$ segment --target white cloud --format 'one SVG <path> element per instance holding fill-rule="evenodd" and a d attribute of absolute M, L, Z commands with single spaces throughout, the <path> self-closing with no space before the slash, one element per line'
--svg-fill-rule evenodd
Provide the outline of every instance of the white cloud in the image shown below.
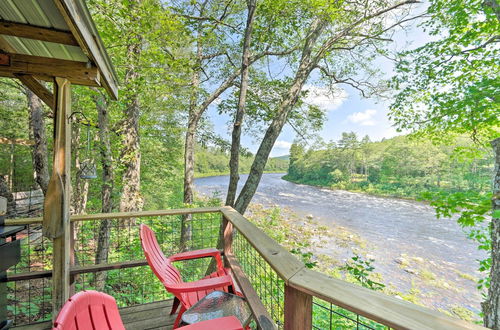
<path fill-rule="evenodd" d="M 310 91 L 309 92 L 305 100 L 306 103 L 317 106 L 323 109 L 328 111 L 332 111 L 340 107 L 347 98 L 349 94 L 343 89 L 339 89 L 332 92 L 329 88 L 310 85 L 304 86 L 304 90 Z"/>
<path fill-rule="evenodd" d="M 274 157 L 281 156 L 289 154 L 290 146 L 291 148 L 292 143 L 287 141 L 281 140 L 277 140 L 279 141 L 276 141 L 271 152 L 271 157 Z"/>
<path fill-rule="evenodd" d="M 286 141 L 280 140 L 275 143 L 274 148 L 278 149 L 282 149 L 289 150 L 292 144 L 292 143 Z"/>
<path fill-rule="evenodd" d="M 358 124 L 362 126 L 373 126 L 375 125 L 375 121 L 373 118 L 377 111 L 373 109 L 368 109 L 363 112 L 356 112 L 348 116 L 347 119 L 350 122 Z"/>

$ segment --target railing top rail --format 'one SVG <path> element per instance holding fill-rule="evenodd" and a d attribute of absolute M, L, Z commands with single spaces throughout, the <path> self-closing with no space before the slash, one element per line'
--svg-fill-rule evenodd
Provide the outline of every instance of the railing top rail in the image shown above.
<path fill-rule="evenodd" d="M 289 281 L 290 285 L 295 288 L 309 294 L 388 326 L 397 329 L 485 329 L 484 327 L 458 319 L 446 316 L 446 315 L 379 292 L 375 291 L 337 279 L 329 277 L 321 273 L 305 268 L 293 276 Z"/>
<path fill-rule="evenodd" d="M 337 279 L 332 278 L 318 272 L 309 269 L 292 254 L 267 235 L 235 210 L 227 206 L 221 208 L 221 213 L 229 220 L 287 284 L 301 291 L 396 329 L 485 329 L 484 327 L 451 317 L 439 312 L 413 304 L 391 296 Z"/>
<path fill-rule="evenodd" d="M 303 292 L 349 310 L 373 320 L 397 329 L 486 329 L 481 326 L 466 322 L 429 309 L 412 304 L 376 291 L 345 282 L 306 268 L 302 262 L 231 207 L 219 207 L 195 208 L 132 212 L 106 213 L 72 216 L 70 221 L 82 221 L 178 215 L 201 213 L 221 213 L 245 238 L 287 284 Z M 24 225 L 41 223 L 43 218 L 6 219 L 5 225 Z"/>
<path fill-rule="evenodd" d="M 222 207 L 221 212 L 258 252 L 269 264 L 283 280 L 287 283 L 292 276 L 304 267 L 304 264 L 283 247 L 235 210 L 230 207 Z"/>
<path fill-rule="evenodd" d="M 191 208 L 175 209 L 159 210 L 147 211 L 127 212 L 105 213 L 78 215 L 74 215 L 70 217 L 70 221 L 81 221 L 104 220 L 112 219 L 135 218 L 157 216 L 186 215 L 185 214 L 213 213 L 217 213 L 221 211 L 221 207 L 206 207 L 202 208 Z M 42 223 L 42 217 L 36 217 L 32 218 L 25 218 L 5 219 L 5 225 L 26 225 Z"/>

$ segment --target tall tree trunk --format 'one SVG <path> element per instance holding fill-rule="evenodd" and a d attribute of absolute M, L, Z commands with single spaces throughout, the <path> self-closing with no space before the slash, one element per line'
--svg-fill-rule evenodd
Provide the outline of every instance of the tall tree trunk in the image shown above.
<path fill-rule="evenodd" d="M 13 191 L 14 184 L 14 180 L 15 156 L 15 144 L 13 143 L 11 143 L 9 147 L 10 151 L 9 160 L 10 158 L 9 165 L 9 173 L 8 178 L 9 176 L 9 182 L 8 187 L 10 191 Z"/>
<path fill-rule="evenodd" d="M 107 105 L 104 97 L 100 94 L 94 96 L 94 101 L 98 112 L 98 116 L 100 148 L 99 149 L 101 158 L 102 172 L 101 199 L 102 204 L 101 213 L 112 213 L 112 198 L 114 178 L 112 153 L 111 146 L 109 124 L 109 119 Z M 108 259 L 110 239 L 110 234 L 111 220 L 105 220 L 100 222 L 95 260 L 96 264 L 107 263 Z M 106 272 L 96 272 L 95 284 L 97 291 L 103 291 L 106 280 Z"/>
<path fill-rule="evenodd" d="M 85 211 L 88 198 L 89 185 L 89 181 L 80 177 L 81 165 L 81 155 L 80 151 L 81 137 L 81 128 L 78 124 L 72 126 L 72 152 L 74 156 L 75 162 L 75 173 L 76 171 L 75 183 L 71 192 L 72 196 L 71 209 L 72 207 L 71 214 L 81 214 Z M 77 228 L 75 225 L 75 229 Z"/>
<path fill-rule="evenodd" d="M 200 72 L 202 63 L 203 49 L 201 41 L 197 40 L 197 58 L 196 63 L 191 80 L 191 86 L 192 90 L 190 98 L 188 121 L 188 125 L 185 138 L 184 163 L 184 191 L 183 202 L 186 204 L 192 204 L 194 200 L 194 173 L 195 155 L 196 133 L 197 127 L 203 110 L 198 109 L 198 101 L 200 81 Z M 181 220 L 180 250 L 183 251 L 187 250 L 187 243 L 191 240 L 192 234 L 191 221 L 193 216 L 189 215 L 184 215 Z M 198 29 L 201 30 L 201 22 Z M 198 35 L 201 33 L 198 30 Z"/>
<path fill-rule="evenodd" d="M 12 192 L 9 189 L 8 184 L 3 175 L 0 175 L 0 197 L 3 197 L 7 199 L 7 211 L 6 215 L 8 218 L 15 217 L 16 215 L 16 201 L 14 200 Z"/>
<path fill-rule="evenodd" d="M 195 107 L 193 111 L 190 109 L 188 124 L 188 128 L 186 133 L 185 150 L 184 159 L 185 163 L 184 174 L 184 203 L 189 204 L 193 202 L 194 180 L 195 145 L 196 141 L 196 130 L 200 119 L 210 104 L 215 100 L 232 85 L 234 81 L 240 74 L 240 68 L 238 68 L 222 82 L 220 86 L 212 93 L 200 104 Z M 189 241 L 191 233 L 189 221 L 190 223 L 191 216 L 189 215 L 182 218 L 181 223 L 181 236 L 180 240 L 181 250 L 185 248 L 185 243 Z M 196 98 L 192 97 L 194 101 L 198 98 L 196 93 Z"/>
<path fill-rule="evenodd" d="M 127 50 L 128 66 L 126 70 L 124 82 L 127 89 L 128 100 L 124 113 L 125 116 L 122 129 L 123 145 L 121 156 L 121 161 L 125 168 L 122 179 L 122 183 L 123 189 L 120 202 L 120 211 L 123 212 L 137 211 L 142 209 L 143 205 L 143 200 L 140 191 L 140 173 L 141 159 L 139 129 L 139 118 L 140 112 L 139 91 L 138 89 L 140 76 L 138 71 L 139 61 L 142 49 L 143 39 L 140 35 L 132 35 L 129 40 Z M 129 1 L 131 11 L 140 4 L 140 0 Z M 135 18 L 130 19 L 135 21 Z"/>
<path fill-rule="evenodd" d="M 237 199 L 234 208 L 243 215 L 255 193 L 261 178 L 267 161 L 274 144 L 287 120 L 288 115 L 296 103 L 304 84 L 319 60 L 317 57 L 312 57 L 313 46 L 323 30 L 325 26 L 321 19 L 316 19 L 312 24 L 304 45 L 300 62 L 292 84 L 280 104 L 276 115 L 266 132 L 253 161 L 249 175 Z"/>
<path fill-rule="evenodd" d="M 29 124 L 30 122 L 30 132 L 31 138 L 35 141 L 32 150 L 32 156 L 35 173 L 35 179 L 41 188 L 44 195 L 46 194 L 49 180 L 50 179 L 49 174 L 48 157 L 46 129 L 44 119 L 44 109 L 41 100 L 30 90 L 26 88 L 26 92 L 30 117 Z"/>
<path fill-rule="evenodd" d="M 494 329 L 500 329 L 500 217 L 495 215 L 492 217 L 491 230 L 491 239 L 492 241 L 491 256 L 492 263 L 490 273 L 490 287 L 488 291 L 488 295 L 486 300 L 482 305 L 484 316 L 484 325 L 489 328 Z M 500 137 L 492 141 L 492 145 L 494 152 L 495 167 L 493 181 L 493 187 L 492 208 L 493 212 L 500 212 Z"/>
<path fill-rule="evenodd" d="M 235 201 L 239 177 L 239 166 L 240 142 L 242 126 L 245 112 L 246 99 L 248 86 L 250 63 L 250 46 L 256 7 L 256 0 L 247 0 L 247 6 L 248 10 L 242 54 L 241 77 L 238 106 L 235 116 L 233 127 L 232 136 L 231 152 L 229 164 L 230 172 L 230 177 L 226 200 L 226 205 L 233 206 Z"/>

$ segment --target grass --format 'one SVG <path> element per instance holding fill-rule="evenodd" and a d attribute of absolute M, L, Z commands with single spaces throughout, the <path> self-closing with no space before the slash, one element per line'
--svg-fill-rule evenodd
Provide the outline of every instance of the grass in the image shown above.
<path fill-rule="evenodd" d="M 454 270 L 457 274 L 460 277 L 464 279 L 469 280 L 473 282 L 477 282 L 478 280 L 477 278 L 472 275 L 460 272 L 461 271 L 455 270 Z"/>

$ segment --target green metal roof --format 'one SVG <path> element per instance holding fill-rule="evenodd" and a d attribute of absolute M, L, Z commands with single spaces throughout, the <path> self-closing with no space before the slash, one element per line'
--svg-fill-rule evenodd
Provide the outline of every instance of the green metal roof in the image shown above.
<path fill-rule="evenodd" d="M 76 10 L 80 16 L 78 22 L 83 24 L 90 32 L 97 47 L 93 47 L 101 54 L 86 54 L 83 47 L 67 45 L 12 36 L 3 35 L 3 37 L 15 51 L 16 53 L 28 55 L 53 58 L 83 62 L 92 61 L 102 73 L 105 69 L 109 74 L 102 74 L 103 78 L 107 80 L 107 84 L 111 85 L 110 89 L 114 91 L 112 96 L 116 97 L 116 86 L 118 80 L 111 61 L 107 53 L 86 5 L 84 0 L 0 0 L 0 19 L 6 21 L 27 24 L 40 27 L 58 29 L 56 30 L 67 31 L 74 33 L 76 24 L 70 28 L 55 1 L 62 3 L 68 15 L 71 16 L 71 9 Z M 96 61 L 96 55 L 103 60 Z"/>

